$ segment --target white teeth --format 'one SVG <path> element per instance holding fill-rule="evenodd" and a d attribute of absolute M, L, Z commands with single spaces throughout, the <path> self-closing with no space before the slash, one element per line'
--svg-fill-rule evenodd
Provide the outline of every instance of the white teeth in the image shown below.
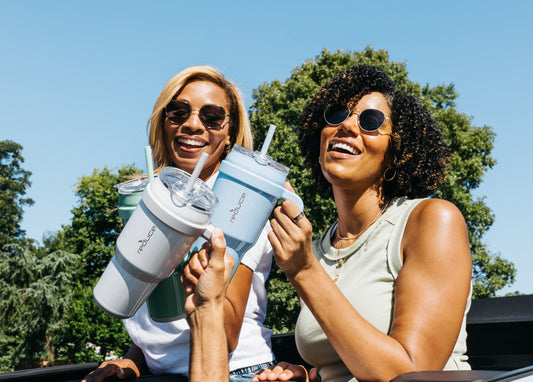
<path fill-rule="evenodd" d="M 177 140 L 179 144 L 184 144 L 201 147 L 205 146 L 206 144 L 203 142 L 195 140 L 182 138 L 178 138 Z"/>
<path fill-rule="evenodd" d="M 335 143 L 330 147 L 334 150 L 337 149 L 341 149 L 347 151 L 353 155 L 357 155 L 359 153 L 353 147 L 347 144 L 343 143 Z"/>

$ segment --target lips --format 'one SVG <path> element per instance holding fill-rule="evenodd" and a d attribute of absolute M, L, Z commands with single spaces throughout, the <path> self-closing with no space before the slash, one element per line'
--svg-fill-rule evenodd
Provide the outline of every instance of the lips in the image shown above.
<path fill-rule="evenodd" d="M 356 155 L 360 154 L 360 151 L 354 146 L 353 146 L 346 142 L 334 141 L 332 141 L 328 147 L 328 151 L 334 151 L 347 154 Z"/>
<path fill-rule="evenodd" d="M 201 148 L 206 146 L 207 144 L 206 142 L 199 140 L 191 139 L 189 138 L 179 137 L 175 139 L 175 141 L 178 145 L 182 147 L 195 148 Z"/>

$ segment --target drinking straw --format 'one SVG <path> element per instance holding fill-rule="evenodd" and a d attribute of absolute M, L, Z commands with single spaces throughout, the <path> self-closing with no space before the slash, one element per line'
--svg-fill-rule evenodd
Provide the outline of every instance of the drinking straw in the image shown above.
<path fill-rule="evenodd" d="M 208 157 L 207 153 L 203 152 L 193 171 L 193 172 L 186 185 L 184 189 L 185 196 L 186 195 L 188 195 L 191 191 L 197 178 L 199 177 L 200 173 L 203 168 Z"/>
<path fill-rule="evenodd" d="M 149 182 L 151 182 L 154 178 L 152 155 L 151 147 L 148 145 L 144 147 L 145 151 L 145 157 L 146 161 L 148 178 Z"/>
<path fill-rule="evenodd" d="M 268 131 L 262 147 L 260 153 L 260 154 L 262 157 L 266 156 L 266 154 L 270 145 L 276 126 L 272 124 L 271 124 Z"/>

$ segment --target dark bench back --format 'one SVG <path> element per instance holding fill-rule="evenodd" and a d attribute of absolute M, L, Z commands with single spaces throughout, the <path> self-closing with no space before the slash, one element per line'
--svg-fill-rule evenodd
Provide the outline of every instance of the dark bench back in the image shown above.
<path fill-rule="evenodd" d="M 472 306 L 467 319 L 468 343 L 468 353 L 473 370 L 513 370 L 533 365 L 533 295 L 485 299 L 477 299 L 472 301 Z M 97 363 L 83 364 L 51 367 L 47 368 L 23 370 L 6 373 L 0 373 L 0 381 L 5 382 L 77 382 L 85 375 L 97 367 Z M 273 349 L 278 361 L 284 361 L 296 364 L 302 364 L 309 368 L 297 351 L 293 333 L 273 335 L 272 342 Z M 433 379 L 428 379 L 426 374 L 414 374 L 421 377 L 413 377 L 409 380 L 462 381 L 472 381 L 470 373 L 466 379 L 462 375 L 456 379 L 442 379 L 439 374 Z M 141 380 L 157 382 L 183 381 L 178 376 L 143 376 Z"/>
<path fill-rule="evenodd" d="M 473 300 L 471 308 L 467 317 L 467 353 L 473 370 L 512 370 L 533 365 L 533 294 L 524 296 L 516 296 Z M 294 333 L 274 335 L 272 339 L 272 346 L 277 359 L 293 363 L 307 365 L 300 356 L 297 351 L 294 339 Z"/>
<path fill-rule="evenodd" d="M 467 318 L 467 330 L 468 334 L 467 343 L 467 352 L 472 368 L 478 370 L 512 370 L 533 365 L 533 295 L 517 296 L 472 300 L 472 306 Z"/>

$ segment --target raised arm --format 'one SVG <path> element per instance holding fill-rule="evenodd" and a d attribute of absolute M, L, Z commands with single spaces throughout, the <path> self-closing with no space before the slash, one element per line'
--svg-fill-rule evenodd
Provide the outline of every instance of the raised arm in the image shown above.
<path fill-rule="evenodd" d="M 191 330 L 191 343 L 189 372 L 190 382 L 209 381 L 229 381 L 229 374 L 228 353 L 226 343 L 226 337 L 224 329 L 224 304 L 226 291 L 234 261 L 230 255 L 225 254 L 225 242 L 221 230 L 214 230 L 211 239 L 211 255 L 204 272 L 200 276 L 193 293 L 188 296 L 185 303 L 185 309 Z"/>
<path fill-rule="evenodd" d="M 252 281 L 253 271 L 244 264 L 240 264 L 237 269 L 228 287 L 224 303 L 224 325 L 227 338 L 228 351 L 231 352 L 237 347 L 238 342 Z M 182 280 L 185 289 L 187 293 L 192 292 L 200 276 L 204 271 L 208 263 L 208 258 L 206 250 L 201 250 L 193 255 L 184 269 Z"/>

